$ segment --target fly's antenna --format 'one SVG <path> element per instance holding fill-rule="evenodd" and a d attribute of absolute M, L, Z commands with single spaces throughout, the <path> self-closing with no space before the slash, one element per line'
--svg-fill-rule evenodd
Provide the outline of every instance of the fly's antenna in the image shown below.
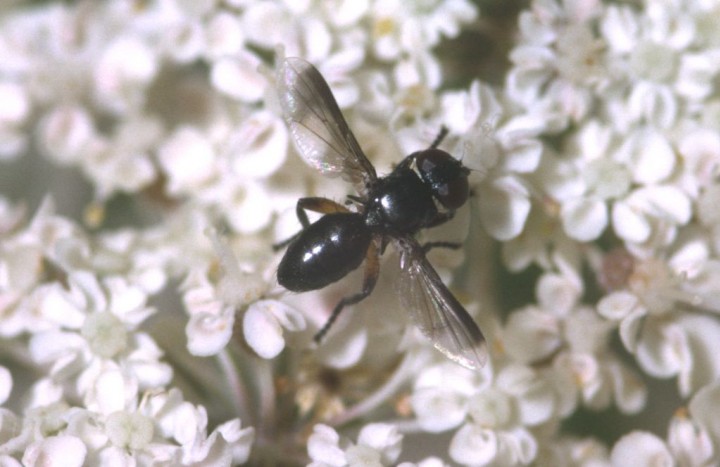
<path fill-rule="evenodd" d="M 436 149 L 441 143 L 447 135 L 448 131 L 447 127 L 443 125 L 441 128 L 439 133 L 435 139 L 430 146 L 429 149 Z"/>

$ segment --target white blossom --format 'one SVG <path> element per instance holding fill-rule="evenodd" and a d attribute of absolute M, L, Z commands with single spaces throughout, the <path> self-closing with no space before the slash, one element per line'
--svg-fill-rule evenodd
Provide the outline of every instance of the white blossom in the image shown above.
<path fill-rule="evenodd" d="M 379 423 L 365 425 L 361 430 L 356 444 L 345 438 L 341 438 L 336 431 L 326 425 L 316 425 L 308 441 L 308 452 L 312 461 L 309 465 L 316 466 L 372 465 L 381 466 L 393 465 L 401 453 L 402 435 L 398 433 L 397 429 L 391 425 Z"/>
<path fill-rule="evenodd" d="M 533 0 L 518 7 L 515 2 L 359 0 L 168 0 L 84 2 L 4 2 L 0 7 L 0 241 L 0 465 L 213 465 L 266 464 L 443 466 L 448 465 L 718 465 L 719 455 L 720 252 L 720 96 L 719 7 L 714 0 L 615 2 L 604 0 Z M 339 301 L 362 290 L 363 267 L 323 289 L 294 294 L 278 286 L 276 273 L 284 242 L 303 229 L 296 212 L 298 198 L 323 196 L 362 214 L 353 185 L 325 177 L 298 157 L 278 99 L 275 71 L 286 57 L 300 57 L 315 65 L 326 80 L 353 135 L 381 178 L 406 156 L 429 147 L 446 128 L 439 146 L 469 168 L 470 199 L 444 225 L 418 231 L 417 242 L 461 242 L 461 249 L 432 249 L 427 260 L 482 331 L 490 358 L 481 371 L 470 371 L 436 353 L 397 301 L 398 256 L 388 235 L 376 287 L 369 298 L 346 308 L 319 342 L 312 340 Z M 610 408 L 612 423 L 598 426 Z"/>

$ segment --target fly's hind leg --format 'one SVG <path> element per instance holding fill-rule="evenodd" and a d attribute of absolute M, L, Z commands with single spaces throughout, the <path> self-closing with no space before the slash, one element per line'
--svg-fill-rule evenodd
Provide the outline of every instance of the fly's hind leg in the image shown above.
<path fill-rule="evenodd" d="M 298 200 L 296 207 L 296 215 L 301 224 L 303 229 L 307 228 L 310 224 L 306 211 L 310 211 L 325 214 L 341 212 L 350 212 L 350 210 L 344 206 L 329 199 L 321 197 L 306 197 Z M 273 245 L 273 250 L 277 251 L 287 246 L 299 236 L 302 230 L 289 238 Z"/>
<path fill-rule="evenodd" d="M 315 343 L 320 343 L 340 314 L 344 307 L 358 303 L 369 296 L 372 292 L 376 284 L 379 274 L 379 264 L 380 250 L 376 241 L 372 241 L 365 257 L 365 266 L 362 292 L 342 298 L 333 310 L 330 316 L 321 329 L 315 334 L 314 339 Z"/>

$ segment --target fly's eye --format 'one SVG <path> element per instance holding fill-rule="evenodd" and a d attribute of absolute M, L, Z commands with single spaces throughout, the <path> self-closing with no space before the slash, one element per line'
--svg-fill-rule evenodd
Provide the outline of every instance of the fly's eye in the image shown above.
<path fill-rule="evenodd" d="M 434 148 L 414 153 L 416 166 L 424 182 L 429 185 L 435 198 L 447 209 L 457 209 L 467 201 L 469 194 L 468 176 L 469 170 L 460 162 L 444 151 Z"/>

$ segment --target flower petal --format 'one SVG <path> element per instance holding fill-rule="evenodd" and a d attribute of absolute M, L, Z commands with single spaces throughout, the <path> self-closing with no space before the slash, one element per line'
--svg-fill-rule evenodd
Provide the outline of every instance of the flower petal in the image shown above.
<path fill-rule="evenodd" d="M 484 226 L 492 236 L 499 240 L 508 240 L 519 235 L 523 228 L 531 207 L 528 190 L 515 178 L 507 176 L 494 180 L 490 184 L 485 184 L 480 187 L 479 206 L 481 218 Z"/>
<path fill-rule="evenodd" d="M 674 465 L 673 458 L 664 442 L 655 435 L 647 432 L 635 431 L 622 437 L 614 446 L 611 453 L 611 459 L 613 467 L 632 467 L 643 466 L 670 467 Z"/>

